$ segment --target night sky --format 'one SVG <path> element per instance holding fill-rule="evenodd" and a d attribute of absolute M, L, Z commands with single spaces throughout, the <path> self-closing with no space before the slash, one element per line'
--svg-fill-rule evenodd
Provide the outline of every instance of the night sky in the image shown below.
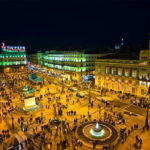
<path fill-rule="evenodd" d="M 66 1 L 62 0 L 49 1 L 31 0 L 22 0 L 18 1 L 10 0 L 0 0 L 0 42 L 4 42 L 8 45 L 25 45 L 28 51 L 33 52 L 37 50 L 48 50 L 58 48 L 101 48 L 106 47 L 112 44 L 119 43 L 121 38 L 124 38 L 126 43 L 136 46 L 148 47 L 148 34 L 150 31 L 150 4 L 149 0 L 122 0 L 121 2 L 116 0 L 90 0 L 79 0 L 75 1 L 75 0 Z"/>

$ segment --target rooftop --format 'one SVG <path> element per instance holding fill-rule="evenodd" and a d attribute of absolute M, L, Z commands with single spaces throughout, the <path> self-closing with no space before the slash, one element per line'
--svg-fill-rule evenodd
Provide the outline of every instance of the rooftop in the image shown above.
<path fill-rule="evenodd" d="M 59 49 L 55 50 L 45 51 L 46 54 L 71 54 L 75 53 L 82 54 L 102 54 L 109 53 L 111 52 L 106 50 L 104 51 L 105 50 L 100 50 L 92 48 L 88 48 L 90 49 Z"/>
<path fill-rule="evenodd" d="M 139 53 L 131 52 L 127 53 L 116 53 L 104 56 L 103 56 L 98 59 L 116 59 L 129 60 L 139 60 Z"/>

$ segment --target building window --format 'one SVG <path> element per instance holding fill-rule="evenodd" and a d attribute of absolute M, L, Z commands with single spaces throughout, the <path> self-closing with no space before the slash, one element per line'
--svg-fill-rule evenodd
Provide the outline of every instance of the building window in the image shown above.
<path fill-rule="evenodd" d="M 132 76 L 133 78 L 137 78 L 137 70 L 132 70 Z"/>
<path fill-rule="evenodd" d="M 125 93 L 129 92 L 128 91 L 128 86 L 125 86 Z"/>
<path fill-rule="evenodd" d="M 125 77 L 129 77 L 129 69 L 125 69 Z"/>
<path fill-rule="evenodd" d="M 108 83 L 106 83 L 106 87 L 108 90 Z"/>
<path fill-rule="evenodd" d="M 114 90 L 114 84 L 112 84 L 112 90 Z"/>
<path fill-rule="evenodd" d="M 132 90 L 132 94 L 135 94 L 135 88 L 133 86 Z"/>
<path fill-rule="evenodd" d="M 106 67 L 106 74 L 110 74 L 110 68 L 108 67 Z"/>
<path fill-rule="evenodd" d="M 122 76 L 122 68 L 119 68 L 118 71 L 118 75 L 121 76 Z"/>
<path fill-rule="evenodd" d="M 116 75 L 116 68 L 112 68 L 112 75 Z"/>
<path fill-rule="evenodd" d="M 101 82 L 99 80 L 99 88 L 101 86 Z"/>
<path fill-rule="evenodd" d="M 143 71 L 142 74 L 142 79 L 146 79 L 146 71 Z"/>
<path fill-rule="evenodd" d="M 99 75 L 101 72 L 101 68 L 99 68 L 98 71 Z"/>
<path fill-rule="evenodd" d="M 119 83 L 118 87 L 118 91 L 121 91 L 121 85 Z"/>
<path fill-rule="evenodd" d="M 144 95 L 145 93 L 144 89 L 141 89 L 141 95 Z"/>

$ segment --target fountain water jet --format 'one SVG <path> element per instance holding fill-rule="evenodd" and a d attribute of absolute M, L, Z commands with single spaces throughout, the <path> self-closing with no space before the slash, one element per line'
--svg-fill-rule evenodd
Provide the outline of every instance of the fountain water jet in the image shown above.
<path fill-rule="evenodd" d="M 102 130 L 102 127 L 100 127 L 97 121 L 95 128 L 93 128 L 95 129 L 91 128 L 90 133 L 93 137 L 98 138 L 99 138 L 103 136 L 105 132 L 103 128 Z"/>

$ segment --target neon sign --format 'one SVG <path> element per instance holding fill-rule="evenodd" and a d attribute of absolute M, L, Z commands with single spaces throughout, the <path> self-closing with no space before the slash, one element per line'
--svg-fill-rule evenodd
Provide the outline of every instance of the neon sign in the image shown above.
<path fill-rule="evenodd" d="M 10 51 L 16 50 L 14 51 L 19 50 L 25 51 L 25 46 L 5 46 L 5 43 L 3 42 L 1 47 L 3 51 L 5 51 L 12 50 Z"/>
<path fill-rule="evenodd" d="M 7 49 L 14 50 L 25 50 L 25 46 L 7 46 Z"/>

